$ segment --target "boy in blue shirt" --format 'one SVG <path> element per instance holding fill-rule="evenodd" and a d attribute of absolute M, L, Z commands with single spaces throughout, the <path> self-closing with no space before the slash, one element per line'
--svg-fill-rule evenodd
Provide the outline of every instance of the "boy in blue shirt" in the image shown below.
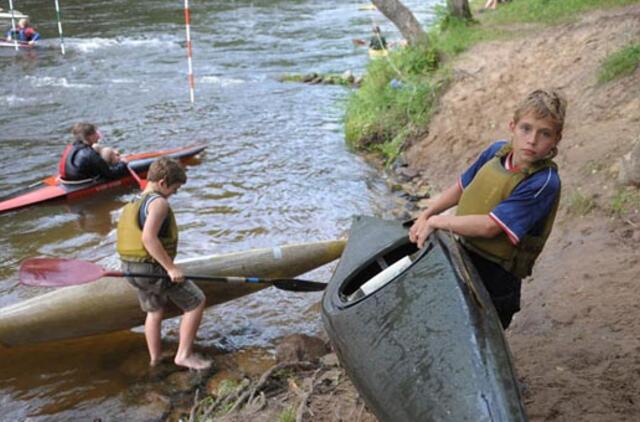
<path fill-rule="evenodd" d="M 532 268 L 550 233 L 559 201 L 561 186 L 556 164 L 551 160 L 557 153 L 557 145 L 561 139 L 566 110 L 566 100 L 557 92 L 550 90 L 535 90 L 519 104 L 509 125 L 511 141 L 500 141 L 493 144 L 464 172 L 457 182 L 444 191 L 434 202 L 432 206 L 421 213 L 409 231 L 409 239 L 421 248 L 430 234 L 437 228 L 456 233 L 471 259 L 491 297 L 503 327 L 508 328 L 514 314 L 520 310 L 521 279 L 531 274 Z M 458 204 L 456 215 L 439 215 L 444 211 Z"/>

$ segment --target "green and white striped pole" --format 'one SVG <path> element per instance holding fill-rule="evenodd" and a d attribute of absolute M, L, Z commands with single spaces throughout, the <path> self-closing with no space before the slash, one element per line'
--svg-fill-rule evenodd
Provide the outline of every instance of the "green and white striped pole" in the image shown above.
<path fill-rule="evenodd" d="M 65 55 L 65 49 L 63 36 L 63 32 L 61 22 L 61 14 L 58 0 L 55 0 L 55 4 L 57 20 L 58 32 L 59 32 L 60 42 L 61 51 L 62 55 Z"/>
<path fill-rule="evenodd" d="M 11 16 L 12 34 L 12 38 L 14 42 L 15 50 L 18 51 L 19 49 L 18 44 L 16 27 L 15 18 L 15 14 L 13 6 L 13 1 L 9 0 L 10 12 Z"/>

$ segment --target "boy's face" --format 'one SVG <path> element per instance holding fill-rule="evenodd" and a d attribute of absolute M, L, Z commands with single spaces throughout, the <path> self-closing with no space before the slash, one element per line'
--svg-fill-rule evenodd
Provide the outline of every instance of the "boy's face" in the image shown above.
<path fill-rule="evenodd" d="M 162 195 L 166 198 L 167 198 L 176 193 L 182 185 L 182 183 L 175 183 L 171 185 L 167 185 L 165 181 L 165 179 L 161 179 L 158 185 L 159 185 L 159 190 Z"/>
<path fill-rule="evenodd" d="M 513 163 L 515 167 L 526 168 L 534 163 L 543 159 L 548 156 L 552 149 L 557 145 L 561 138 L 561 134 L 557 131 L 555 123 L 551 118 L 538 118 L 532 113 L 526 113 L 518 122 L 512 121 L 508 124 L 512 134 L 513 156 Z"/>

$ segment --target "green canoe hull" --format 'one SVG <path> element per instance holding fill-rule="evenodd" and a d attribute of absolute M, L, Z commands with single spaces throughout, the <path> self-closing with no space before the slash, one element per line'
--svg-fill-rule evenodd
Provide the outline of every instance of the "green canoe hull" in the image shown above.
<path fill-rule="evenodd" d="M 446 233 L 437 232 L 430 238 L 430 245 L 420 251 L 408 241 L 407 230 L 402 224 L 366 217 L 358 217 L 354 222 L 348 242 L 339 264 L 324 294 L 322 305 L 323 322 L 340 360 L 354 384 L 369 407 L 381 421 L 470 421 L 525 421 L 526 415 L 520 397 L 508 347 L 495 310 L 475 270 L 454 239 Z M 394 264 L 409 261 L 405 257 L 414 253 L 412 262 L 380 287 L 351 300 L 355 292 L 362 291 L 367 282 Z"/>

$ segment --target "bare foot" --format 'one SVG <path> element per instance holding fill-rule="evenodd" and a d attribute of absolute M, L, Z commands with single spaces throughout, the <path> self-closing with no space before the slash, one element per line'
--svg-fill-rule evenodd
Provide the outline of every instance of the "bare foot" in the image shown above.
<path fill-rule="evenodd" d="M 151 367 L 155 367 L 159 365 L 165 361 L 171 358 L 175 352 L 176 351 L 167 350 L 162 352 L 159 356 L 155 357 L 151 357 L 149 365 Z"/>
<path fill-rule="evenodd" d="M 193 354 L 185 358 L 179 359 L 177 356 L 174 360 L 176 365 L 196 370 L 203 370 L 207 369 L 211 366 L 212 362 L 199 356 L 195 354 Z"/>

